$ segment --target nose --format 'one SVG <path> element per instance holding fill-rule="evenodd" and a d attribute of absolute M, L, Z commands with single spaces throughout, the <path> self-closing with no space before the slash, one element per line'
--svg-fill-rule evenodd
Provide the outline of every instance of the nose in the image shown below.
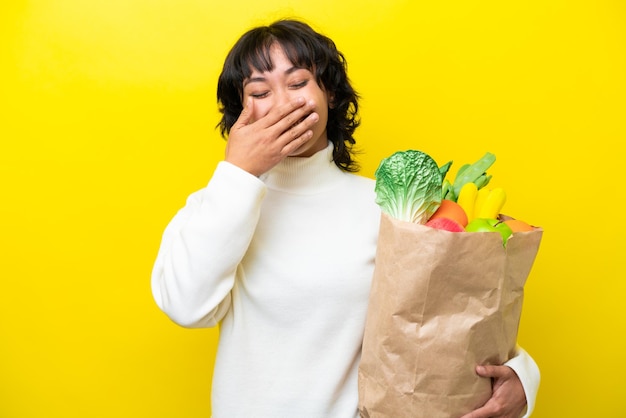
<path fill-rule="evenodd" d="M 258 118 L 265 116 L 273 109 L 287 104 L 294 99 L 302 95 L 297 92 L 298 91 L 291 90 L 285 87 L 286 88 L 274 88 L 268 98 L 255 103 L 255 112 Z"/>
<path fill-rule="evenodd" d="M 283 105 L 287 103 L 292 99 L 294 98 L 292 92 L 285 88 L 283 88 L 275 90 L 274 97 L 274 105 L 277 106 Z"/>

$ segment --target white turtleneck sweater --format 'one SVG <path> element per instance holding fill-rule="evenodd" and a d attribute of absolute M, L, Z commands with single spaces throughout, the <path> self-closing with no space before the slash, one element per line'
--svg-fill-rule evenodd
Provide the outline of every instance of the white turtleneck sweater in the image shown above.
<path fill-rule="evenodd" d="M 219 163 L 207 187 L 193 194 L 166 228 L 152 274 L 152 291 L 158 305 L 174 322 L 187 327 L 210 327 L 221 323 L 219 344 L 213 379 L 212 409 L 214 418 L 358 418 L 357 371 L 375 255 L 381 209 L 375 204 L 374 181 L 339 170 L 332 160 L 332 143 L 326 149 L 309 158 L 287 158 L 268 173 L 258 178 L 226 162 Z M 530 406 L 534 401 L 538 383 L 538 372 L 532 359 L 523 350 L 510 363 L 522 380 Z"/>

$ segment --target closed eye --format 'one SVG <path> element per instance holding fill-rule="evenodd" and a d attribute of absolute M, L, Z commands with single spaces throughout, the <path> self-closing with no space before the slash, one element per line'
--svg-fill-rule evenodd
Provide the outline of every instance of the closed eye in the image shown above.
<path fill-rule="evenodd" d="M 270 92 L 264 91 L 266 92 L 251 93 L 250 96 L 256 99 L 258 99 L 266 97 L 269 93 Z"/>
<path fill-rule="evenodd" d="M 291 84 L 290 87 L 292 89 L 299 89 L 304 87 L 308 84 L 309 80 L 307 79 L 297 83 Z"/>

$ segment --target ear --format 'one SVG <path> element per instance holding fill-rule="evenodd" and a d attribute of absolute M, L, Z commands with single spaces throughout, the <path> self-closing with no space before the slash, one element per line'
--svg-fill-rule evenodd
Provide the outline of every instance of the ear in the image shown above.
<path fill-rule="evenodd" d="M 334 93 L 327 93 L 327 100 L 329 109 L 334 109 L 335 107 L 335 97 Z"/>

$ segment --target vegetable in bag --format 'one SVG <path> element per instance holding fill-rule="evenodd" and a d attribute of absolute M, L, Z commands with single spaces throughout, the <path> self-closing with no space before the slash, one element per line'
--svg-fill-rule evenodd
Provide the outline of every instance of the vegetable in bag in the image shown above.
<path fill-rule="evenodd" d="M 440 206 L 442 198 L 442 190 L 443 174 L 434 159 L 424 152 L 413 150 L 399 151 L 382 160 L 375 173 L 376 183 L 375 187 L 376 195 L 376 203 L 380 206 L 382 211 L 395 218 L 403 221 L 424 224 Z"/>

